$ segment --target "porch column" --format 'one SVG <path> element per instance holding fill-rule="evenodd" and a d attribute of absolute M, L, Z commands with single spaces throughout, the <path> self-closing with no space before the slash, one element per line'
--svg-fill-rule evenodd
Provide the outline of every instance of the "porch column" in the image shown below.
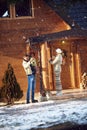
<path fill-rule="evenodd" d="M 76 88 L 80 88 L 81 78 L 81 72 L 80 59 L 78 52 L 75 56 L 75 60 L 76 62 L 75 61 L 76 64 L 75 70 L 76 68 L 76 73 L 75 76 L 76 74 L 75 80 L 76 78 Z"/>
<path fill-rule="evenodd" d="M 49 81 L 49 88 L 47 89 L 52 90 L 53 90 L 53 83 L 52 70 L 51 64 L 48 62 L 48 75 L 49 79 L 48 77 Z M 47 58 L 48 61 L 51 57 L 50 49 L 47 45 L 47 56 L 48 60 Z"/>
<path fill-rule="evenodd" d="M 47 53 L 46 49 L 47 43 L 45 42 L 46 43 L 42 43 L 41 48 L 41 54 L 42 68 L 42 72 L 43 84 L 45 89 L 48 90 L 48 85 L 49 87 L 48 80 L 48 76 L 47 63 L 47 59 L 48 61 L 47 57 Z"/>
<path fill-rule="evenodd" d="M 71 80 L 71 84 L 72 88 L 75 88 L 75 49 L 73 44 L 71 44 L 71 63 L 70 68 Z"/>
<path fill-rule="evenodd" d="M 75 80 L 76 84 L 75 82 L 76 88 L 80 88 L 81 76 L 81 72 L 80 59 L 78 49 L 78 44 L 79 46 L 78 41 L 75 41 L 75 46 L 74 44 L 75 52 Z"/>
<path fill-rule="evenodd" d="M 74 57 L 73 53 L 71 53 L 72 61 L 72 65 L 70 67 L 71 79 L 72 88 L 75 88 L 75 76 L 74 78 L 75 73 L 74 66 Z"/>

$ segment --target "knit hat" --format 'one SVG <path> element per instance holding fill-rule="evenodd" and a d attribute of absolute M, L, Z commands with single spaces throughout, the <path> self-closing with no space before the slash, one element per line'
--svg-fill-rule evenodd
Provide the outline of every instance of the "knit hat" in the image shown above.
<path fill-rule="evenodd" d="M 62 53 L 62 51 L 59 47 L 58 49 L 56 49 L 57 54 L 58 53 Z"/>

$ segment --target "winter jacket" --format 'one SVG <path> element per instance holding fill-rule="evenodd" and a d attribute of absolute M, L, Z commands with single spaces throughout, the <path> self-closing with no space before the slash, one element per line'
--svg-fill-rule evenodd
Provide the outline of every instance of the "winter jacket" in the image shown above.
<path fill-rule="evenodd" d="M 23 60 L 23 63 L 22 64 L 24 69 L 26 73 L 26 75 L 31 75 L 32 73 L 32 71 L 30 65 L 30 61 L 26 62 L 28 61 Z"/>
<path fill-rule="evenodd" d="M 54 71 L 58 71 L 61 72 L 62 59 L 62 55 L 60 54 L 58 54 L 53 61 L 50 61 L 50 63 L 54 65 Z"/>

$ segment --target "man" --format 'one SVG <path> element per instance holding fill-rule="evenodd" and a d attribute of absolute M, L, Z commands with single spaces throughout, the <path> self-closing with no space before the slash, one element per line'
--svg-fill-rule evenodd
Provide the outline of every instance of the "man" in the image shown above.
<path fill-rule="evenodd" d="M 35 78 L 33 74 L 31 68 L 31 64 L 30 66 L 31 62 L 30 64 L 30 59 L 29 55 L 25 55 L 23 58 L 23 63 L 22 64 L 26 73 L 28 79 L 28 83 L 27 96 L 26 97 L 27 103 L 30 103 L 30 91 L 32 91 L 31 98 L 32 103 L 38 102 L 38 101 L 34 99 L 35 91 Z"/>
<path fill-rule="evenodd" d="M 62 94 L 62 90 L 61 77 L 60 79 L 61 75 L 61 71 L 62 59 L 62 51 L 60 48 L 56 49 L 56 52 L 57 54 L 54 60 L 51 60 L 49 61 L 51 65 L 52 63 L 54 66 L 55 79 L 56 87 L 57 95 L 61 95 Z"/>

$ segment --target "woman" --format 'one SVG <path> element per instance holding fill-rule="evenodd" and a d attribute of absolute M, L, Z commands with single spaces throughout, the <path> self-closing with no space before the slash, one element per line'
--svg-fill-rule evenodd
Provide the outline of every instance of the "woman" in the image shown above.
<path fill-rule="evenodd" d="M 61 71 L 62 59 L 63 61 L 62 56 L 62 51 L 59 47 L 57 50 L 56 48 L 56 52 L 57 54 L 54 60 L 50 60 L 50 62 L 49 60 L 50 64 L 54 65 L 55 81 L 56 85 L 56 91 L 57 93 L 55 94 L 60 95 L 63 93 L 61 92 L 62 90 L 61 77 L 60 79 L 61 75 Z"/>

